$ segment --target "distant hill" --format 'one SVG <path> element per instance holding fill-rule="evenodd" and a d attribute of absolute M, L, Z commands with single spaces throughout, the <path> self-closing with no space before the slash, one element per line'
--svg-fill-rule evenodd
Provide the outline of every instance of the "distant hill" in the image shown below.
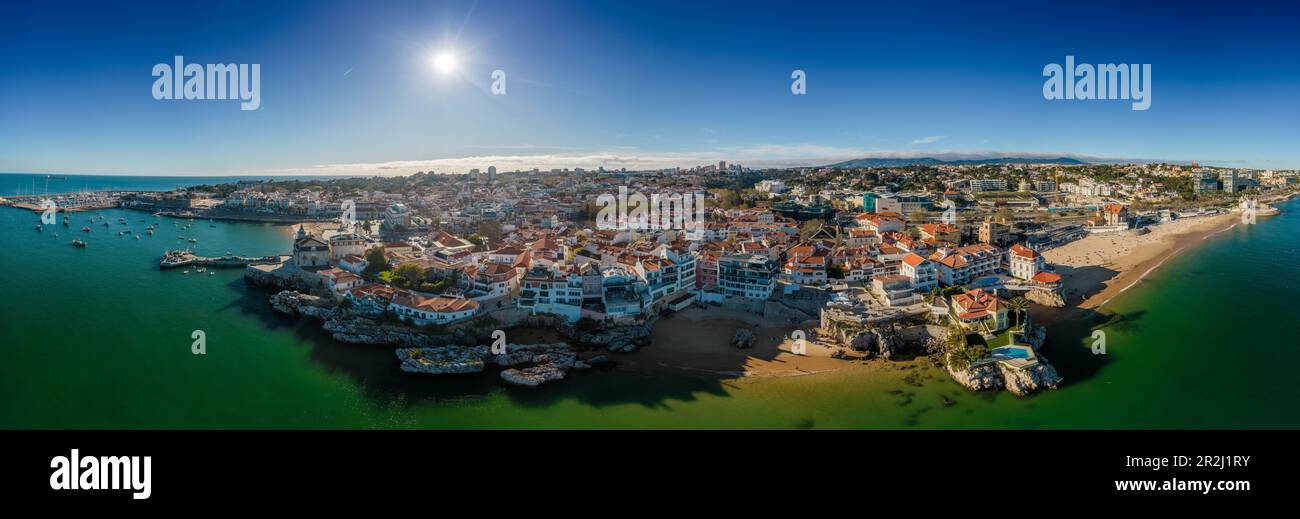
<path fill-rule="evenodd" d="M 1065 157 L 1049 158 L 1001 157 L 981 159 L 943 160 L 930 157 L 917 157 L 915 158 L 871 158 L 855 159 L 829 165 L 824 167 L 841 168 L 891 167 L 918 165 L 973 165 L 996 164 L 1056 164 L 1075 165 L 1086 164 L 1087 162 L 1072 158 Z"/>

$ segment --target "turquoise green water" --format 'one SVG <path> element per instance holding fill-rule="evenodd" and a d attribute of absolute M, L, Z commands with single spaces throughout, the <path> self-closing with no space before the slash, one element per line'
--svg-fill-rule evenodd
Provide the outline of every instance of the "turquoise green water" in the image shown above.
<path fill-rule="evenodd" d="M 0 427 L 218 427 L 635 428 L 718 427 L 831 428 L 952 428 L 1300 427 L 1300 387 L 1290 373 L 1300 361 L 1296 327 L 1300 277 L 1295 239 L 1300 233 L 1300 203 L 1290 202 L 1286 214 L 1226 232 L 1170 262 L 1111 304 L 1096 322 L 1070 322 L 1054 327 L 1045 352 L 1068 382 L 1062 388 L 1023 399 L 1006 394 L 966 392 L 935 369 L 901 362 L 886 370 L 855 368 L 805 378 L 717 380 L 611 371 L 584 373 L 537 391 L 502 387 L 492 374 L 440 378 L 401 373 L 389 349 L 335 344 L 312 323 L 270 314 L 263 293 L 244 287 L 239 270 L 216 271 L 214 276 L 159 271 L 154 265 L 163 250 L 187 245 L 165 218 L 153 238 L 116 237 L 121 227 L 143 232 L 148 214 L 119 210 L 74 214 L 72 227 L 34 232 L 35 214 L 0 207 L 0 263 L 9 269 L 0 301 Z M 289 235 L 285 228 L 259 224 L 200 221 L 182 235 L 198 237 L 198 253 L 270 254 L 287 252 Z M 1088 336 L 1094 328 L 1106 331 L 1109 356 L 1091 355 Z M 88 237 L 79 231 L 91 214 L 107 216 L 112 232 L 97 224 Z M 191 354 L 192 331 L 207 333 L 207 355 Z M 79 236 L 90 244 L 83 250 L 68 243 Z"/>

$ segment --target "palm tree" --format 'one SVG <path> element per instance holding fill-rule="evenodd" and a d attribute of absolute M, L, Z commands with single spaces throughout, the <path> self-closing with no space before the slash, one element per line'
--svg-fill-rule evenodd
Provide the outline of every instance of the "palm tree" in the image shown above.
<path fill-rule="evenodd" d="M 1009 301 L 1008 306 L 1016 315 L 1016 325 L 1020 324 L 1020 316 L 1027 307 L 1028 303 L 1022 296 L 1016 296 Z"/>

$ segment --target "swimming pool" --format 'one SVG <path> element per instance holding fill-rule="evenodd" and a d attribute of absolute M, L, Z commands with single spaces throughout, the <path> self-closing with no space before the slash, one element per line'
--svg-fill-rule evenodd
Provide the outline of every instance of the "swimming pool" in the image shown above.
<path fill-rule="evenodd" d="M 979 288 L 987 288 L 992 286 L 1001 284 L 1001 279 L 995 276 L 989 276 L 980 278 L 969 283 L 969 287 L 972 289 Z"/>
<path fill-rule="evenodd" d="M 1004 346 L 1002 347 L 994 348 L 991 352 L 995 358 L 1000 357 L 1019 359 L 1028 359 L 1031 353 L 1027 347 L 1020 347 Z"/>

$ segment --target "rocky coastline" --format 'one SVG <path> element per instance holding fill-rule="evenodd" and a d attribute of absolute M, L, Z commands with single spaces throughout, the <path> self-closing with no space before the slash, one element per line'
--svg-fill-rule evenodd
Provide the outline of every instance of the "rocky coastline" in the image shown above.
<path fill-rule="evenodd" d="M 957 368 L 950 363 L 945 363 L 945 369 L 956 382 L 973 391 L 1004 389 L 1017 396 L 1026 396 L 1041 389 L 1055 389 L 1063 380 L 1045 357 L 1038 353 L 1045 343 L 1047 334 L 1045 326 L 1034 326 L 1027 316 L 1021 344 L 1031 347 L 1035 353 L 1036 361 L 1033 365 L 1025 367 L 1015 367 L 1006 365 L 1002 362 L 990 361 L 963 369 Z"/>
<path fill-rule="evenodd" d="M 503 321 L 488 320 L 480 325 L 471 322 L 440 328 L 436 332 L 364 316 L 333 300 L 292 290 L 283 290 L 269 297 L 270 307 L 280 314 L 309 317 L 321 321 L 323 329 L 336 340 L 344 343 L 394 346 L 400 369 L 407 372 L 435 375 L 481 373 L 495 366 L 503 369 L 498 373 L 504 383 L 517 386 L 532 387 L 564 379 L 572 372 L 611 362 L 607 353 L 627 353 L 647 344 L 656 319 L 652 318 L 641 323 L 580 329 L 550 315 L 523 315 Z M 945 368 L 956 382 L 972 390 L 1004 389 L 1021 397 L 1040 389 L 1057 387 L 1062 379 L 1044 357 L 1038 355 L 1036 364 L 1026 368 L 1008 367 L 999 362 L 987 362 L 967 369 Z M 554 327 L 566 341 L 532 344 L 505 343 L 503 353 L 494 354 L 489 346 L 494 329 L 507 329 L 519 326 L 537 326 Z M 891 358 L 899 339 L 879 332 L 857 334 L 854 338 L 858 346 L 884 359 Z M 1046 328 L 1027 322 L 1022 340 L 1037 352 L 1045 342 Z M 942 343 L 942 337 L 931 337 L 920 342 L 933 346 Z M 732 345 L 743 348 L 747 339 L 740 337 Z"/>
<path fill-rule="evenodd" d="M 492 365 L 503 367 L 500 376 L 505 383 L 533 388 L 546 382 L 561 380 L 571 371 L 582 371 L 611 361 L 604 351 L 619 353 L 629 352 L 647 343 L 654 321 L 580 331 L 549 316 L 526 316 L 504 323 L 494 320 L 475 327 L 473 321 L 462 326 L 447 327 L 435 333 L 405 325 L 384 322 L 357 314 L 345 305 L 337 304 L 332 300 L 291 290 L 284 290 L 271 296 L 269 302 L 272 309 L 281 314 L 314 318 L 322 322 L 322 329 L 330 333 L 333 339 L 344 343 L 397 346 L 396 352 L 402 371 L 435 375 L 477 373 Z M 494 329 L 535 325 L 553 326 L 572 342 L 529 344 L 504 344 L 504 353 L 494 354 L 489 346 Z"/>
<path fill-rule="evenodd" d="M 1053 367 L 1040 359 L 1040 363 L 1028 369 L 1010 368 L 996 362 L 963 370 L 954 369 L 950 364 L 946 370 L 955 381 L 973 391 L 1004 389 L 1017 396 L 1026 396 L 1040 389 L 1055 389 L 1062 380 Z"/>
<path fill-rule="evenodd" d="M 543 383 L 563 379 L 571 371 L 584 371 L 595 365 L 607 363 L 609 359 L 603 355 L 586 355 L 573 351 L 567 343 L 552 343 L 548 344 L 504 344 L 504 353 L 493 354 L 488 346 L 461 346 L 455 345 L 427 348 L 398 348 L 396 354 L 401 363 L 400 369 L 407 372 L 439 375 L 483 372 L 489 364 L 507 368 L 500 372 L 501 379 L 507 383 L 519 386 L 535 387 Z"/>

